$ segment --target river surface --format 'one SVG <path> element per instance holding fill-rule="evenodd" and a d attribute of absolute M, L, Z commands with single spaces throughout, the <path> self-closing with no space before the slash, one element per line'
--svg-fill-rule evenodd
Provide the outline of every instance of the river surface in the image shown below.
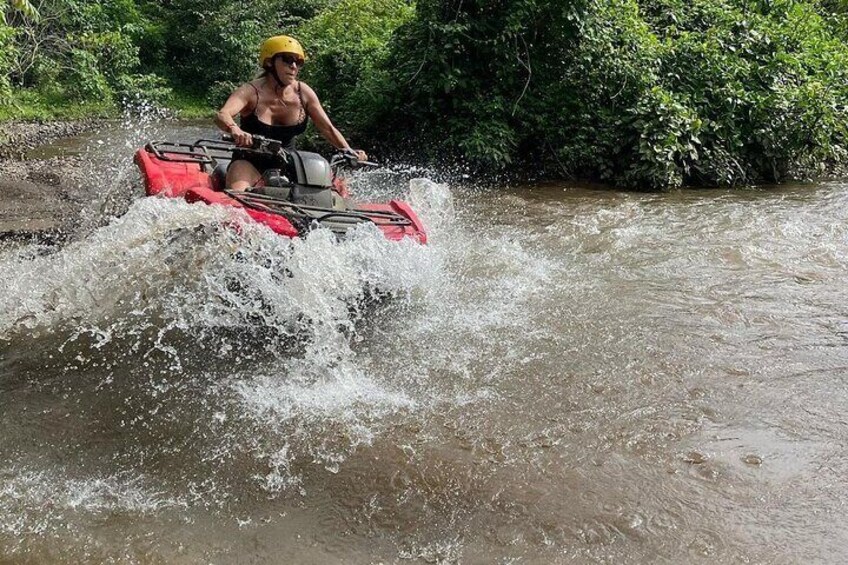
<path fill-rule="evenodd" d="M 352 190 L 361 200 L 409 199 L 428 226 L 430 245 L 387 242 L 367 228 L 340 242 L 319 230 L 296 242 L 283 240 L 223 209 L 143 197 L 131 152 L 150 137 L 189 140 L 213 133 L 208 128 L 149 122 L 41 150 L 83 153 L 91 164 L 91 205 L 66 243 L 50 246 L 16 244 L 0 251 L 0 562 L 17 563 L 773 563 L 844 562 L 848 557 L 848 303 L 848 183 L 638 194 L 557 184 L 482 189 L 398 165 L 353 178 Z"/>

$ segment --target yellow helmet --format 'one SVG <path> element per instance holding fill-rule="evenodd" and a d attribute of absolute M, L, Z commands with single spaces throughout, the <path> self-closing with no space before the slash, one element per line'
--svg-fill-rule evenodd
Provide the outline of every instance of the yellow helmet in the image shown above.
<path fill-rule="evenodd" d="M 270 38 L 264 41 L 260 47 L 259 62 L 260 66 L 265 66 L 266 60 L 279 53 L 293 53 L 305 60 L 306 56 L 300 43 L 295 39 L 289 36 L 283 35 L 278 35 Z"/>

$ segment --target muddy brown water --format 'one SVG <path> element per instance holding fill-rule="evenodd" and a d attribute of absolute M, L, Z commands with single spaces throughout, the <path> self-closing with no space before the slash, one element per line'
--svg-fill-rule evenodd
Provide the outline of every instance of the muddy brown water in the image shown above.
<path fill-rule="evenodd" d="M 848 373 L 848 183 L 639 194 L 558 184 L 482 189 L 433 183 L 434 175 L 397 166 L 356 176 L 353 188 L 362 199 L 409 198 L 429 227 L 431 245 L 389 244 L 366 228 L 342 243 L 318 231 L 299 242 L 284 241 L 229 214 L 217 209 L 141 197 L 129 160 L 144 137 L 193 137 L 212 133 L 201 127 L 154 123 L 56 149 L 83 153 L 109 180 L 94 176 L 91 208 L 68 241 L 59 246 L 15 245 L 0 254 L 0 561 L 38 563 L 434 563 L 842 562 L 848 557 L 846 377 Z"/>

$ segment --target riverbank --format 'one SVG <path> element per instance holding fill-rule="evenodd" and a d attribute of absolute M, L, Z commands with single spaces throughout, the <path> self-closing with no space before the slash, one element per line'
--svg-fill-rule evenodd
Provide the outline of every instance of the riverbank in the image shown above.
<path fill-rule="evenodd" d="M 83 176 L 85 163 L 78 156 L 61 156 L 28 159 L 27 155 L 31 150 L 46 143 L 96 130 L 104 125 L 102 120 L 89 118 L 80 120 L 39 122 L 0 122 L 0 240 L 54 240 L 68 233 L 78 218 L 83 205 L 87 198 Z"/>
<path fill-rule="evenodd" d="M 0 122 L 0 162 L 15 159 L 22 160 L 29 150 L 57 139 L 71 137 L 94 130 L 102 126 L 103 120 L 95 118 L 86 118 L 77 120 L 18 122 L 12 121 Z"/>

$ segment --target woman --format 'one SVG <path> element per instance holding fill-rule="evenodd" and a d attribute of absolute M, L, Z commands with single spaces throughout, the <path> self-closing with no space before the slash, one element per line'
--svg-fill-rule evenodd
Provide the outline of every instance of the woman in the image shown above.
<path fill-rule="evenodd" d="M 305 54 L 299 42 L 293 38 L 282 35 L 269 38 L 261 44 L 259 61 L 264 71 L 259 78 L 243 85 L 234 91 L 214 119 L 219 128 L 231 134 L 236 144 L 241 147 L 249 147 L 252 143 L 252 135 L 259 135 L 282 142 L 285 148 L 294 149 L 294 138 L 306 130 L 308 118 L 312 118 L 323 137 L 337 149 L 351 149 L 342 135 L 332 124 L 314 91 L 306 84 L 297 80 L 297 76 L 305 61 Z M 273 158 L 246 151 L 237 150 L 227 172 L 226 186 L 234 190 L 244 190 L 257 184 L 266 168 L 280 168 Z M 362 151 L 356 151 L 359 160 L 367 160 L 367 155 Z M 240 125 L 233 120 L 236 115 L 240 116 Z"/>

